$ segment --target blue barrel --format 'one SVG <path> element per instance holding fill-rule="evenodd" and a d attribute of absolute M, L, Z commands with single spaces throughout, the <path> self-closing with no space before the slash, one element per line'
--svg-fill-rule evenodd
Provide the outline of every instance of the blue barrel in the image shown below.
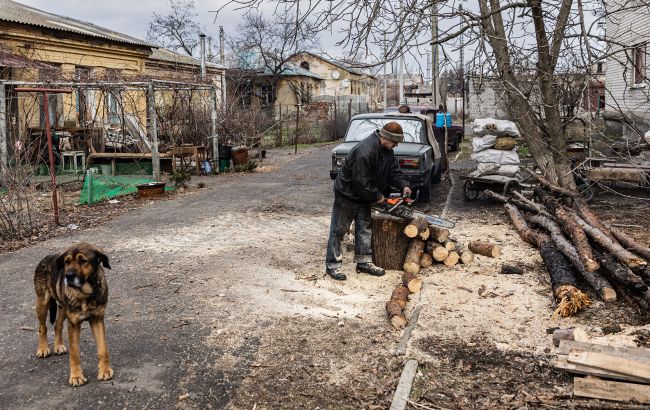
<path fill-rule="evenodd" d="M 446 120 L 446 125 L 447 127 L 451 127 L 452 123 L 452 116 L 450 112 L 444 113 L 440 112 L 436 114 L 436 121 L 435 125 L 437 128 L 441 128 L 445 126 L 445 122 Z"/>

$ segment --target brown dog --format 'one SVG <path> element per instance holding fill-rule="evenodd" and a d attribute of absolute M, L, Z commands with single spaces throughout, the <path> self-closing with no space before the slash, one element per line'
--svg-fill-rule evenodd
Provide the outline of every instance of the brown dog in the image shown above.
<path fill-rule="evenodd" d="M 54 324 L 54 354 L 65 354 L 66 350 L 62 337 L 63 320 L 68 319 L 68 338 L 70 353 L 70 370 L 69 385 L 80 386 L 88 382 L 81 370 L 79 343 L 80 338 L 81 322 L 88 320 L 96 342 L 99 362 L 97 380 L 110 380 L 113 376 L 113 371 L 110 366 L 105 336 L 104 315 L 108 297 L 108 289 L 102 266 L 110 269 L 108 257 L 99 249 L 89 243 L 76 243 L 60 255 L 48 255 L 37 266 L 34 277 L 36 297 L 36 309 L 39 322 L 39 341 L 37 357 L 48 357 L 51 353 L 48 345 L 46 319 L 49 308 L 50 322 Z M 61 311 L 57 318 L 57 306 Z"/>

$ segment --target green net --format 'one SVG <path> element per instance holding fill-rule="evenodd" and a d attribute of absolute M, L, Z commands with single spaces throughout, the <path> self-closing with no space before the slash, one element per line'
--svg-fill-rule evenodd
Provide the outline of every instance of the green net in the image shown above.
<path fill-rule="evenodd" d="M 117 176 L 101 175 L 86 175 L 83 188 L 80 195 L 79 204 L 91 204 L 108 199 L 137 192 L 137 185 L 156 181 L 152 177 L 140 175 L 121 175 Z M 167 191 L 173 188 L 166 188 Z"/>

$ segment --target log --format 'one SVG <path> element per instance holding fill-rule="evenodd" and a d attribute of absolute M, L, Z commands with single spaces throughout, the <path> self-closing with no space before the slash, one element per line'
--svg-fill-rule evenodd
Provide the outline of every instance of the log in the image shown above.
<path fill-rule="evenodd" d="M 629 250 L 646 259 L 646 261 L 650 262 L 650 247 L 647 246 L 638 242 L 633 238 L 622 231 L 609 225 L 605 225 L 606 227 L 611 233 L 618 241 L 622 245 Z"/>
<path fill-rule="evenodd" d="M 426 253 L 423 253 L 420 260 L 420 264 L 421 268 L 427 268 L 433 265 L 433 259 L 431 255 L 425 252 Z"/>
<path fill-rule="evenodd" d="M 560 227 L 552 220 L 540 214 L 526 218 L 532 223 L 542 227 L 550 233 L 551 237 L 557 248 L 573 265 L 578 271 L 592 287 L 603 301 L 608 302 L 615 301 L 617 297 L 616 291 L 609 282 L 596 272 L 590 272 L 586 270 L 582 262 L 574 245 L 564 237 Z"/>
<path fill-rule="evenodd" d="M 446 240 L 442 245 L 449 251 L 455 251 L 457 248 L 457 243 L 453 241 L 449 240 Z"/>
<path fill-rule="evenodd" d="M 469 265 L 473 263 L 475 257 L 473 252 L 469 250 L 463 250 L 460 254 L 460 258 L 461 262 L 465 265 Z"/>
<path fill-rule="evenodd" d="M 435 261 L 440 262 L 444 261 L 448 257 L 449 251 L 445 247 L 437 243 L 433 242 L 427 242 L 426 252 L 430 254 Z"/>
<path fill-rule="evenodd" d="M 617 241 L 613 241 L 597 228 L 588 224 L 588 223 L 577 214 L 573 214 L 573 218 L 582 229 L 599 245 L 604 249 L 612 254 L 620 262 L 633 269 L 643 268 L 647 263 L 645 260 L 635 255 L 621 246 Z"/>
<path fill-rule="evenodd" d="M 402 281 L 403 287 L 407 288 L 411 293 L 415 293 L 421 290 L 422 284 L 422 280 L 414 275 L 410 273 L 405 272 L 402 276 Z"/>
<path fill-rule="evenodd" d="M 573 205 L 583 219 L 590 225 L 598 229 L 609 238 L 614 242 L 616 242 L 616 238 L 612 234 L 608 228 L 604 226 L 604 225 L 597 216 L 591 209 L 588 205 L 584 199 L 576 199 Z"/>
<path fill-rule="evenodd" d="M 403 271 L 410 273 L 415 274 L 419 273 L 421 267 L 420 262 L 422 255 L 424 252 L 425 242 L 419 239 L 412 239 L 403 264 Z"/>
<path fill-rule="evenodd" d="M 524 195 L 517 191 L 512 191 L 513 195 L 516 199 L 513 198 L 512 203 L 522 207 L 527 211 L 534 213 L 538 213 L 553 219 L 555 218 L 541 205 L 525 197 Z"/>
<path fill-rule="evenodd" d="M 407 323 L 403 310 L 406 304 L 408 298 L 409 290 L 405 287 L 399 284 L 392 293 L 391 298 L 386 305 L 386 310 L 392 325 L 396 329 L 401 329 L 405 327 Z"/>
<path fill-rule="evenodd" d="M 537 186 L 536 191 L 551 213 L 556 217 L 559 224 L 569 237 L 573 243 L 578 253 L 580 259 L 586 271 L 590 272 L 594 272 L 599 269 L 599 264 L 595 259 L 586 234 L 571 214 L 564 209 L 556 200 L 545 193 Z"/>
<path fill-rule="evenodd" d="M 501 256 L 501 247 L 497 244 L 495 244 L 483 241 L 473 241 L 469 243 L 468 247 L 471 252 L 485 256 L 491 257 L 495 258 Z"/>
<path fill-rule="evenodd" d="M 511 204 L 505 204 L 504 206 L 521 238 L 526 242 L 538 248 L 545 264 L 550 275 L 553 294 L 558 303 L 553 315 L 564 317 L 570 316 L 589 306 L 590 302 L 588 296 L 578 289 L 576 280 L 568 266 L 568 262 L 562 254 L 555 247 L 550 237 L 534 230 L 530 228 L 517 208 Z"/>
<path fill-rule="evenodd" d="M 611 254 L 597 254 L 601 265 L 601 272 L 607 276 L 612 280 L 617 282 L 623 286 L 625 290 L 638 295 L 647 291 L 648 287 L 639 276 L 638 276 L 629 268 L 619 263 Z"/>
<path fill-rule="evenodd" d="M 405 256 L 409 247 L 409 240 L 403 233 L 404 228 L 408 223 L 402 219 L 387 215 L 378 213 L 373 213 L 371 226 L 372 234 L 372 241 L 373 263 L 378 266 L 390 270 L 401 270 L 402 268 Z"/>
<path fill-rule="evenodd" d="M 413 219 L 404 229 L 404 233 L 407 237 L 412 239 L 418 237 L 424 240 L 428 239 L 429 235 L 429 227 L 428 222 L 423 218 L 419 217 Z M 425 233 L 427 237 L 422 237 Z"/>
<path fill-rule="evenodd" d="M 455 251 L 452 250 L 447 257 L 443 262 L 446 266 L 450 267 L 456 265 L 460 259 L 460 258 L 459 254 Z"/>
<path fill-rule="evenodd" d="M 566 329 L 558 329 L 553 332 L 552 339 L 553 345 L 559 348 L 561 340 L 566 340 L 582 342 L 589 342 L 589 337 L 585 331 L 581 328 L 568 328 Z"/>
<path fill-rule="evenodd" d="M 430 237 L 434 240 L 439 243 L 443 243 L 449 236 L 450 232 L 447 228 L 442 228 L 430 225 L 429 227 L 430 233 Z"/>
<path fill-rule="evenodd" d="M 574 192 L 556 185 L 547 180 L 543 177 L 537 174 L 534 171 L 529 174 L 534 178 L 543 186 L 548 190 L 557 194 L 571 198 L 575 198 L 579 196 L 578 192 Z"/>
<path fill-rule="evenodd" d="M 522 275 L 524 274 L 524 270 L 518 267 L 508 265 L 504 264 L 501 268 L 500 274 L 513 274 Z"/>

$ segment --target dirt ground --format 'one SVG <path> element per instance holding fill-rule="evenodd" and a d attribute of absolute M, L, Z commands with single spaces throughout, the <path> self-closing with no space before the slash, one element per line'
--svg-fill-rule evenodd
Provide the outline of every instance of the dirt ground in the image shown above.
<path fill-rule="evenodd" d="M 483 202 L 465 203 L 458 185 L 440 184 L 426 209 L 438 214 L 447 206 L 447 216 L 458 223 L 453 235 L 459 240 L 489 239 L 503 244 L 503 256 L 497 260 L 480 257 L 469 269 L 432 267 L 424 272 L 424 288 L 409 304 L 409 311 L 420 305 L 422 311 L 405 357 L 392 356 L 402 333 L 394 331 L 385 318 L 384 305 L 401 274 L 391 270 L 382 279 L 355 273 L 351 253 L 345 253 L 346 282 L 335 282 L 324 276 L 324 255 L 333 196 L 328 172 L 331 146 L 304 149 L 296 157 L 288 150 L 271 151 L 256 173 L 194 179 L 207 187 L 161 201 L 121 200 L 128 208 L 105 218 L 101 208 L 76 207 L 81 212 L 98 213 L 94 223 L 58 233 L 55 237 L 0 255 L 0 273 L 6 282 L 0 289 L 0 408 L 89 407 L 126 408 L 223 408 L 236 409 L 313 408 L 388 409 L 405 359 L 416 358 L 421 364 L 411 397 L 410 408 L 601 408 L 609 403 L 571 399 L 571 377 L 549 366 L 554 353 L 548 328 L 582 325 L 596 341 L 647 346 L 650 334 L 647 320 L 620 302 L 606 305 L 595 300 L 594 307 L 570 319 L 551 319 L 553 305 L 547 275 L 535 250 L 519 240 L 499 206 Z M 86 325 L 82 331 L 82 365 L 90 383 L 75 390 L 67 386 L 68 356 L 34 357 L 37 339 L 32 280 L 33 268 L 44 255 L 61 251 L 73 241 L 93 242 L 108 252 L 113 270 L 107 272 L 110 294 L 107 316 L 107 336 L 115 378 L 110 382 L 97 382 L 94 341 Z M 631 210 L 617 211 L 631 203 L 629 197 L 597 196 L 594 207 L 603 218 L 619 224 L 648 226 L 649 201 L 639 200 Z M 526 267 L 526 274 L 515 278 L 495 274 L 503 262 L 517 262 Z M 643 239 L 643 229 L 625 228 L 630 233 Z M 620 332 L 605 334 L 612 325 L 620 325 Z M 456 164 L 453 180 L 466 164 Z"/>

